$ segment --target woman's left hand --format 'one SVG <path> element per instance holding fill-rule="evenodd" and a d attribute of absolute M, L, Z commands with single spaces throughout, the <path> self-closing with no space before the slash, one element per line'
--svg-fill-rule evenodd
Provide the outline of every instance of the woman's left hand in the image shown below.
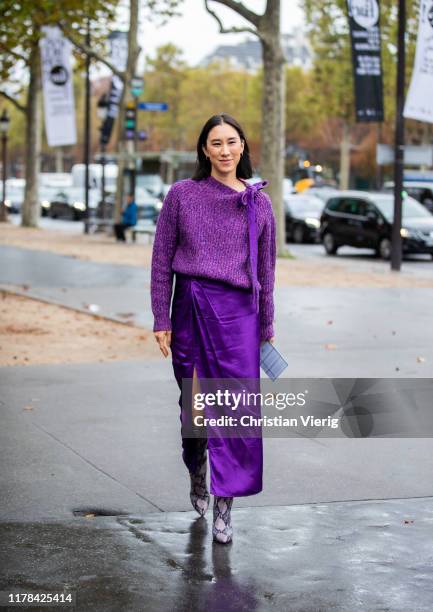
<path fill-rule="evenodd" d="M 274 344 L 275 340 L 275 336 L 272 337 L 267 340 L 262 341 L 260 344 L 262 346 L 265 342 L 269 341 L 272 344 Z"/>

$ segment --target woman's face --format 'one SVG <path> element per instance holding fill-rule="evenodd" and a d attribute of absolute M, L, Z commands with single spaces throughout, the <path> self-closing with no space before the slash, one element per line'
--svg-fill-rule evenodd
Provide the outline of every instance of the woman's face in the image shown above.
<path fill-rule="evenodd" d="M 209 131 L 206 144 L 203 148 L 204 153 L 209 159 L 214 170 L 221 174 L 228 174 L 236 172 L 236 168 L 240 160 L 241 155 L 244 149 L 244 144 L 241 140 L 239 134 L 235 128 L 228 124 L 224 123 L 214 127 Z"/>

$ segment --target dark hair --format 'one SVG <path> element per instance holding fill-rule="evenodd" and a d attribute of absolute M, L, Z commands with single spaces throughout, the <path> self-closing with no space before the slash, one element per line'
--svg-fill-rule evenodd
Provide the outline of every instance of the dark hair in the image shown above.
<path fill-rule="evenodd" d="M 251 178 L 253 174 L 251 164 L 248 144 L 243 129 L 234 118 L 227 114 L 223 113 L 213 116 L 206 122 L 202 129 L 197 142 L 197 154 L 196 167 L 192 179 L 195 180 L 201 180 L 211 175 L 211 163 L 206 157 L 202 147 L 206 145 L 208 135 L 212 128 L 216 126 L 225 123 L 235 128 L 244 144 L 243 154 L 242 155 L 236 169 L 236 177 L 246 179 Z"/>

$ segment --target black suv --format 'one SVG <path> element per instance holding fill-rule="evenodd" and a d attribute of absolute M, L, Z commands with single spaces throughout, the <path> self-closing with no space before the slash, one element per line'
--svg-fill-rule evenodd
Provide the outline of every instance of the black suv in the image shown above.
<path fill-rule="evenodd" d="M 393 195 L 384 193 L 371 193 L 355 191 L 346 191 L 330 198 L 327 202 L 321 217 L 320 237 L 327 253 L 331 255 L 335 255 L 339 247 L 345 245 L 362 248 L 372 248 L 384 259 L 390 259 L 394 200 Z M 433 257 L 433 215 L 417 201 L 407 195 L 403 200 L 402 221 L 401 233 L 403 254 L 418 253 L 427 253 Z"/>

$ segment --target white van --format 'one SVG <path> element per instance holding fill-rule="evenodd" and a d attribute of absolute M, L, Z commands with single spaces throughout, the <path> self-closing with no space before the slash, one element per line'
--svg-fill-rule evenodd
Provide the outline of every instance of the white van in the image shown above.
<path fill-rule="evenodd" d="M 105 191 L 113 194 L 116 190 L 116 184 L 118 172 L 118 168 L 117 164 L 111 163 L 105 164 Z M 102 184 L 102 165 L 93 163 L 89 165 L 89 184 L 91 189 L 95 188 L 96 189 L 101 190 Z M 73 186 L 76 187 L 84 188 L 85 182 L 85 164 L 74 164 L 71 171 Z"/>

